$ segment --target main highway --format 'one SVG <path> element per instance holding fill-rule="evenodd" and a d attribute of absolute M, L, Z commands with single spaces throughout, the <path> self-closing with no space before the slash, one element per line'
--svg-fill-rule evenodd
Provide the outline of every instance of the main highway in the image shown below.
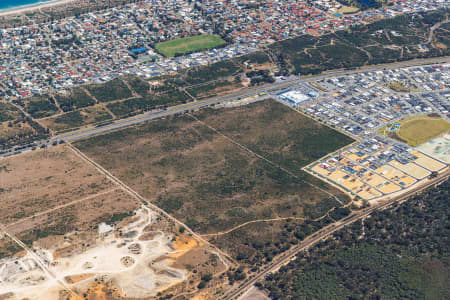
<path fill-rule="evenodd" d="M 222 103 L 230 102 L 244 98 L 264 94 L 273 94 L 297 86 L 302 83 L 306 83 L 323 79 L 360 73 L 414 66 L 446 63 L 450 62 L 450 57 L 440 57 L 442 58 L 425 59 L 415 60 L 381 65 L 367 66 L 352 70 L 339 70 L 326 72 L 315 76 L 291 76 L 284 80 L 280 80 L 272 84 L 268 84 L 256 87 L 249 88 L 222 96 L 199 101 L 196 101 L 155 112 L 148 112 L 132 117 L 115 121 L 101 126 L 93 127 L 88 127 L 71 132 L 54 136 L 48 139 L 35 142 L 33 144 L 23 147 L 15 147 L 0 153 L 0 158 L 32 150 L 38 147 L 45 147 L 55 145 L 62 142 L 70 142 L 86 138 L 153 120 L 204 108 L 210 106 Z"/>

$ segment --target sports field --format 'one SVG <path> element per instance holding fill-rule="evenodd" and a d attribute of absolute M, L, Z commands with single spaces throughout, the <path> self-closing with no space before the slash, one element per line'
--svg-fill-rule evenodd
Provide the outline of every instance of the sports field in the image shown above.
<path fill-rule="evenodd" d="M 360 9 L 356 7 L 350 6 L 343 6 L 339 9 L 338 9 L 337 13 L 344 14 L 350 14 L 358 12 Z"/>
<path fill-rule="evenodd" d="M 224 40 L 218 36 L 214 35 L 200 35 L 191 37 L 181 38 L 156 44 L 155 49 L 161 54 L 167 57 L 172 57 L 177 55 L 181 55 L 194 52 L 217 47 L 226 44 Z"/>
<path fill-rule="evenodd" d="M 415 116 L 406 118 L 398 122 L 398 125 L 394 130 L 391 123 L 385 127 L 380 129 L 379 132 L 385 135 L 395 137 L 405 142 L 409 145 L 415 147 L 436 137 L 450 130 L 450 123 L 442 118 L 427 115 Z"/>

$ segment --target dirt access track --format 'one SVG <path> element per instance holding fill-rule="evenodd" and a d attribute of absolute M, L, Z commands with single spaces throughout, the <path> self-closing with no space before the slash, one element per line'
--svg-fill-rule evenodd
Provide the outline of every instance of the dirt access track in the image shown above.
<path fill-rule="evenodd" d="M 148 298 L 168 289 L 173 293 L 182 293 L 195 288 L 203 273 L 216 274 L 226 271 L 227 265 L 212 248 L 193 237 L 181 233 L 179 226 L 159 213 L 147 208 L 135 197 L 83 159 L 67 145 L 38 150 L 0 160 L 1 203 L 0 218 L 0 299 L 63 299 L 80 300 L 86 294 L 89 299 L 124 298 Z"/>
<path fill-rule="evenodd" d="M 209 109 L 200 111 L 193 114 L 159 120 L 135 127 L 88 139 L 73 144 L 82 152 L 131 187 L 141 195 L 184 222 L 198 233 L 215 233 L 227 230 L 247 221 L 268 218 L 287 217 L 304 214 L 304 204 L 313 204 L 341 193 L 330 186 L 320 183 L 300 169 L 308 163 L 349 143 L 351 139 L 312 120 L 273 100 L 269 100 L 235 108 Z"/>
<path fill-rule="evenodd" d="M 188 114 L 161 119 L 137 126 L 76 142 L 73 146 L 137 192 L 149 202 L 156 204 L 192 229 L 235 258 L 248 257 L 249 264 L 265 262 L 265 247 L 270 247 L 273 251 L 287 247 L 294 234 L 292 229 L 283 239 L 281 234 L 286 232 L 285 226 L 301 226 L 304 220 L 314 220 L 327 214 L 331 209 L 344 205 L 350 201 L 347 196 L 331 186 L 302 171 L 302 167 L 323 156 L 352 142 L 352 139 L 274 100 L 267 100 L 233 108 L 209 108 Z M 254 241 L 259 241 L 263 246 L 256 245 Z M 280 246 L 280 238 L 284 244 Z"/>

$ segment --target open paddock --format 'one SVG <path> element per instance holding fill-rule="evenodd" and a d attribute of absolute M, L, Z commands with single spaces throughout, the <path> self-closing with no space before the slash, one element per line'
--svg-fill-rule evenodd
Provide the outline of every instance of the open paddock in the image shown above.
<path fill-rule="evenodd" d="M 18 220 L 49 209 L 111 189 L 115 185 L 91 166 L 87 164 L 74 154 L 70 148 L 64 145 L 60 146 L 42 149 L 10 157 L 0 160 L 0 180 L 2 184 L 0 190 L 1 205 L 0 214 L 0 222 L 6 225 Z"/>

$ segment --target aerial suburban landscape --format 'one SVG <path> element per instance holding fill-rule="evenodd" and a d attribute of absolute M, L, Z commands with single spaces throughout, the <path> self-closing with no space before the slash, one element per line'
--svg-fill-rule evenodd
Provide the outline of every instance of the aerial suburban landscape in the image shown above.
<path fill-rule="evenodd" d="M 0 7 L 0 300 L 79 300 L 152 299 L 156 300 L 379 299 L 450 299 L 449 278 L 450 222 L 448 218 L 450 191 L 450 13 L 447 0 L 47 0 L 4 0 Z"/>

